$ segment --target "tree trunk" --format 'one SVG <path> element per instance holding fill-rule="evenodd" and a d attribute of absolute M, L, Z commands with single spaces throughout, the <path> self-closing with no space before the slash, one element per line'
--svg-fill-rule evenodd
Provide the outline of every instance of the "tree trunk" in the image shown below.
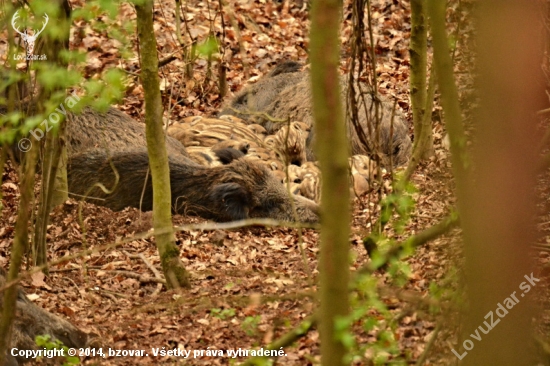
<path fill-rule="evenodd" d="M 58 145 L 57 138 L 51 133 L 45 133 L 46 137 L 44 152 L 44 157 L 42 165 L 41 191 L 36 219 L 32 251 L 33 264 L 37 266 L 47 263 L 47 244 L 46 242 L 47 228 L 49 221 L 49 213 L 51 208 L 54 188 L 55 176 L 57 172 L 57 163 L 60 157 L 60 149 L 55 145 Z M 45 273 L 47 273 L 47 269 L 44 269 Z"/>
<path fill-rule="evenodd" d="M 153 217 L 155 236 L 163 270 L 169 288 L 190 287 L 188 274 L 179 258 L 179 251 L 175 244 L 171 215 L 171 194 L 168 161 L 164 132 L 162 126 L 162 108 L 158 74 L 158 65 L 157 46 L 153 26 L 153 0 L 147 0 L 141 5 L 136 5 L 138 33 L 140 48 L 141 74 L 142 82 L 145 93 L 146 119 L 146 135 L 153 190 Z"/>
<path fill-rule="evenodd" d="M 7 278 L 8 282 L 15 280 L 18 277 L 23 258 L 27 250 L 28 244 L 28 227 L 34 192 L 35 170 L 39 148 L 38 144 L 34 144 L 31 149 L 25 156 L 25 160 L 24 173 L 21 178 L 20 187 L 20 199 L 17 219 L 15 227 L 15 235 L 11 251 L 9 272 Z M 3 297 L 3 307 L 2 316 L 0 320 L 0 365 L 4 364 L 6 355 L 10 342 L 12 330 L 12 326 L 15 316 L 16 304 L 18 293 L 18 286 L 14 285 L 5 290 Z"/>
<path fill-rule="evenodd" d="M 68 198 L 68 185 L 66 164 L 68 160 L 67 154 L 66 143 L 65 128 L 67 120 L 62 118 L 56 141 L 55 152 L 58 158 L 54 161 L 53 172 L 56 174 L 52 174 L 53 180 L 53 189 L 48 215 L 52 207 L 64 203 Z M 60 12 L 60 19 L 63 23 L 62 31 L 63 35 L 63 39 L 53 40 L 53 49 L 56 57 L 51 60 L 61 66 L 68 67 L 67 63 L 59 57 L 61 50 L 69 50 L 70 26 L 70 19 L 72 10 L 68 0 L 58 0 L 62 9 Z"/>
<path fill-rule="evenodd" d="M 340 45 L 339 34 L 341 2 L 337 0 L 318 0 L 313 3 L 311 18 L 311 46 L 310 50 L 313 111 L 316 127 L 316 150 L 323 177 L 322 191 L 321 244 L 319 268 L 320 274 L 320 327 L 322 364 L 331 366 L 344 365 L 345 347 L 341 340 L 335 337 L 335 321 L 337 317 L 346 316 L 349 310 L 348 292 L 349 270 L 348 260 L 350 223 L 348 168 L 348 146 L 342 108 L 338 68 L 340 53 Z"/>
<path fill-rule="evenodd" d="M 408 181 L 409 181 L 416 168 L 425 154 L 427 148 L 429 148 L 430 154 L 433 150 L 433 135 L 431 125 L 431 113 L 433 108 L 435 91 L 435 68 L 432 67 L 430 75 L 429 85 L 426 100 L 426 110 L 431 112 L 430 113 L 424 113 L 422 117 L 420 135 L 415 137 L 413 151 L 411 157 L 398 188 L 403 189 Z"/>
<path fill-rule="evenodd" d="M 472 160 L 465 159 L 463 136 L 457 90 L 453 80 L 452 65 L 445 29 L 445 2 L 428 1 L 434 44 L 434 58 L 451 145 L 452 160 L 457 189 L 458 204 L 463 231 L 466 285 L 469 308 L 463 330 L 464 343 L 455 345 L 454 352 L 464 365 L 536 365 L 532 355 L 532 310 L 529 304 L 532 292 L 526 292 L 537 284 L 538 279 L 532 275 L 529 258 L 530 247 L 535 240 L 535 194 L 537 155 L 536 121 L 535 112 L 543 105 L 544 93 L 542 86 L 540 43 L 540 11 L 537 2 L 514 2 L 498 0 L 491 0 L 479 3 L 478 54 L 479 92 L 481 103 L 476 121 Z M 468 178 L 465 173 L 467 165 L 475 166 Z M 478 331 L 478 327 L 492 330 L 486 336 Z M 480 334 L 483 339 L 479 345 L 472 335 Z M 515 49 L 510 52 L 511 43 Z"/>
<path fill-rule="evenodd" d="M 446 34 L 445 19 L 445 2 L 441 1 L 428 1 L 427 9 L 430 20 L 431 31 L 433 40 L 434 56 L 434 66 L 436 70 L 436 75 L 441 95 L 441 102 L 444 112 L 446 127 L 449 135 L 450 141 L 451 160 L 453 165 L 454 176 L 458 189 L 464 188 L 467 180 L 466 171 L 467 162 L 465 154 L 466 138 L 462 122 L 462 116 L 459 104 L 459 98 L 453 71 L 453 66 Z"/>
<path fill-rule="evenodd" d="M 46 241 L 47 227 L 49 223 L 49 214 L 52 207 L 62 203 L 68 199 L 68 189 L 66 165 L 67 159 L 67 154 L 65 146 L 65 142 L 64 129 L 65 121 L 64 117 L 58 114 L 60 118 L 59 123 L 60 125 L 56 136 L 51 132 L 45 132 L 46 141 L 45 139 L 44 157 L 42 166 L 41 191 L 35 228 L 33 243 L 33 257 L 34 265 L 44 265 L 47 261 L 47 246 Z M 49 34 L 45 34 L 45 47 L 43 48 L 46 53 L 48 62 L 53 65 L 63 66 L 67 67 L 66 63 L 59 57 L 63 49 L 68 49 L 70 30 L 68 19 L 69 19 L 71 10 L 70 6 L 66 0 L 60 0 L 60 10 L 56 17 L 58 21 L 57 26 L 62 29 L 63 39 L 55 39 Z M 52 91 L 47 94 L 51 95 Z M 43 271 L 47 272 L 47 268 Z"/>
<path fill-rule="evenodd" d="M 426 0 L 411 0 L 411 28 L 410 51 L 410 86 L 411 102 L 413 114 L 414 134 L 415 138 L 413 148 L 413 152 L 418 149 L 422 150 L 417 155 L 423 160 L 430 156 L 433 151 L 433 137 L 430 118 L 428 126 L 429 131 L 423 131 L 424 126 L 423 119 L 425 112 L 431 114 L 431 110 L 427 110 L 427 92 L 426 87 L 427 65 L 427 24 L 425 10 L 426 4 Z M 425 139 L 425 141 L 420 140 Z"/>

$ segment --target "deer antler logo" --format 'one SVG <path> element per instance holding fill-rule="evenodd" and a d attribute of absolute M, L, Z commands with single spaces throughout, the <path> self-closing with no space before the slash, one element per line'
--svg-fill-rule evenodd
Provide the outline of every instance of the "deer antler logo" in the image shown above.
<path fill-rule="evenodd" d="M 18 27 L 15 25 L 16 21 L 19 17 L 18 10 L 17 10 L 12 18 L 11 24 L 14 30 L 20 35 L 24 42 L 26 49 L 27 55 L 27 59 L 31 59 L 34 51 L 35 42 L 37 38 L 42 32 L 45 28 L 48 23 L 49 18 L 47 14 L 44 14 L 44 22 L 41 30 L 37 32 L 33 30 L 33 34 L 31 35 L 28 34 L 27 29 L 24 30 L 24 32 L 19 31 Z"/>

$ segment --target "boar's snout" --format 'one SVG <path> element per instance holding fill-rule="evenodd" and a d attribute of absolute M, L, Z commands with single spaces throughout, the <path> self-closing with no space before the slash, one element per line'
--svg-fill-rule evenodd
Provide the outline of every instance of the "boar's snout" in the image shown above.
<path fill-rule="evenodd" d="M 294 195 L 294 201 L 298 217 L 301 218 L 301 222 L 312 223 L 318 223 L 320 220 L 320 208 L 318 204 L 314 201 L 300 195 Z"/>
<path fill-rule="evenodd" d="M 319 206 L 313 201 L 301 196 L 289 194 L 284 185 L 270 172 L 265 169 L 266 178 L 262 187 L 257 187 L 260 188 L 256 191 L 257 197 L 257 205 L 250 210 L 250 217 L 256 217 L 271 218 L 283 221 L 295 221 L 307 223 L 314 223 L 319 222 Z"/>

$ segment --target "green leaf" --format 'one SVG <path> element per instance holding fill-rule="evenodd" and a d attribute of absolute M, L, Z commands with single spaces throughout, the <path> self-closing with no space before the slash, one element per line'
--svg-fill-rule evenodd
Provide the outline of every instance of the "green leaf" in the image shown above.
<path fill-rule="evenodd" d="M 371 331 L 372 330 L 376 327 L 378 326 L 378 321 L 373 317 L 368 317 L 363 323 L 363 329 L 367 332 Z"/>
<path fill-rule="evenodd" d="M 119 8 L 118 6 L 118 2 L 109 0 L 99 0 L 99 4 L 101 9 L 105 12 L 107 12 L 109 16 L 111 19 L 115 19 L 118 13 Z"/>
<path fill-rule="evenodd" d="M 203 56 L 209 57 L 210 56 L 218 50 L 218 43 L 215 37 L 213 36 L 208 36 L 210 37 L 203 42 L 199 44 L 198 44 L 196 49 L 198 53 L 199 54 Z"/>

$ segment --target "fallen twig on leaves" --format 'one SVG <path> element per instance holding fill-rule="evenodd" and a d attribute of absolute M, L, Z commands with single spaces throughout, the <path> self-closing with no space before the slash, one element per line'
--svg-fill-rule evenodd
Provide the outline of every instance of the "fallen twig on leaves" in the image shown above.
<path fill-rule="evenodd" d="M 264 349 L 269 351 L 273 350 L 278 350 L 288 346 L 294 343 L 295 341 L 304 336 L 317 324 L 318 318 L 317 313 L 315 313 L 305 320 L 292 330 L 273 342 Z M 254 357 L 249 359 L 240 365 L 243 366 L 262 365 L 265 363 L 262 361 L 269 357 L 262 356 Z"/>

